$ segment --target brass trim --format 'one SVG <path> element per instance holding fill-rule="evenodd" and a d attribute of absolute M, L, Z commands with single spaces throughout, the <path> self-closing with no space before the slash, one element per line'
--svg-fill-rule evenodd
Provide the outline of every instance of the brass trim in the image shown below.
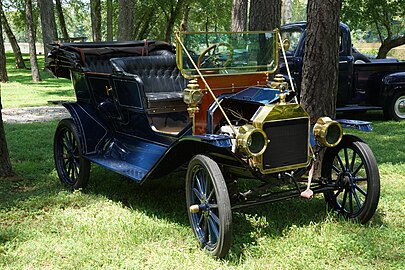
<path fill-rule="evenodd" d="M 327 147 L 333 147 L 339 144 L 343 136 L 343 131 L 342 127 L 339 122 L 335 121 L 328 117 L 319 117 L 313 129 L 313 134 L 318 143 Z M 337 126 L 339 131 L 339 136 L 336 141 L 337 142 L 331 143 L 329 143 L 327 139 L 328 131 L 331 126 Z"/>
<path fill-rule="evenodd" d="M 218 107 L 224 116 L 228 124 L 231 128 L 234 134 L 235 137 L 236 133 L 237 135 L 235 127 L 232 124 L 221 105 L 220 104 L 217 98 L 213 92 L 211 88 L 207 82 L 199 69 L 187 50 L 185 46 L 181 40 L 180 39 L 179 32 L 176 32 L 175 38 L 176 36 L 176 41 L 180 44 L 192 64 L 198 73 L 199 76 L 203 82 L 206 87 L 206 88 L 211 95 Z"/>
<path fill-rule="evenodd" d="M 289 170 L 292 170 L 308 166 L 312 159 L 311 152 L 312 149 L 310 143 L 310 125 L 309 116 L 300 104 L 285 104 L 267 105 L 262 107 L 253 117 L 253 126 L 262 130 L 265 123 L 287 121 L 301 119 L 306 119 L 308 124 L 307 145 L 308 146 L 307 153 L 307 161 L 303 163 L 295 164 L 287 166 L 273 168 L 269 169 L 265 169 L 263 165 L 263 155 L 260 155 L 254 158 L 257 164 L 257 168 L 259 169 L 262 174 L 267 174 Z"/>
<path fill-rule="evenodd" d="M 176 42 L 180 43 L 181 46 L 176 46 L 176 63 L 181 73 L 185 78 L 190 79 L 199 77 L 199 74 L 191 75 L 187 74 L 183 68 L 183 61 L 181 56 L 182 54 L 182 49 L 185 48 L 180 35 L 199 34 L 251 34 L 269 33 L 272 32 L 274 35 L 274 39 L 273 43 L 274 43 L 273 49 L 274 57 L 274 67 L 272 70 L 258 71 L 245 72 L 241 73 L 209 74 L 205 74 L 206 77 L 211 77 L 234 76 L 242 75 L 259 74 L 267 74 L 265 75 L 274 74 L 279 68 L 279 42 L 277 41 L 277 37 L 279 34 L 279 29 L 275 28 L 273 31 L 253 31 L 231 32 L 186 32 L 181 32 L 179 31 L 175 32 Z M 266 65 L 261 65 L 259 66 L 252 66 L 250 67 L 266 68 Z M 215 68 L 211 68 L 208 70 L 216 70 Z M 225 70 L 219 68 L 217 70 Z M 192 68 L 191 71 L 195 71 Z M 203 68 L 199 70 L 204 70 Z M 250 66 L 246 67 L 249 68 Z"/>

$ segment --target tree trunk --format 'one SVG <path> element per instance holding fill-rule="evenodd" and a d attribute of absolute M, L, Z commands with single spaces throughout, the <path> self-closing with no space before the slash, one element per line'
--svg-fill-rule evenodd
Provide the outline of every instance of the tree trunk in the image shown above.
<path fill-rule="evenodd" d="M 4 82 L 3 83 L 8 81 L 8 77 L 6 67 L 6 58 L 4 44 L 2 28 L 2 24 L 0 24 L 0 82 Z M 2 0 L 0 0 L 0 8 L 2 11 Z M 0 97 L 0 110 L 1 108 L 1 95 Z M 0 96 L 1 94 L 1 87 L 0 89 Z M 1 111 L 0 113 L 0 118 L 1 116 Z M 0 154 L 1 156 L 1 151 Z M 1 159 L 0 161 L 1 163 Z"/>
<path fill-rule="evenodd" d="M 321 0 L 308 0 L 308 13 L 305 46 L 301 92 L 301 103 L 311 117 L 311 123 L 315 123 L 318 118 L 322 116 L 328 116 L 334 119 L 336 111 L 336 102 L 338 87 L 339 43 L 339 24 L 340 0 L 327 1 Z"/>
<path fill-rule="evenodd" d="M 272 30 L 280 27 L 281 13 L 281 0 L 251 0 L 250 4 L 249 27 L 250 31 Z"/>
<path fill-rule="evenodd" d="M 1 94 L 0 96 L 0 177 L 10 177 L 14 175 L 11 164 L 9 156 L 9 153 L 6 140 L 1 110 L 2 110 L 1 98 Z"/>
<path fill-rule="evenodd" d="M 4 30 L 11 45 L 15 57 L 16 67 L 18 69 L 24 69 L 26 68 L 21 52 L 20 48 L 14 35 L 11 29 L 7 19 L 4 12 L 2 8 L 0 10 L 0 14 L 1 22 L 4 28 Z"/>
<path fill-rule="evenodd" d="M 144 39 L 146 39 L 153 25 L 150 23 L 149 22 L 154 20 L 156 13 L 156 11 L 154 7 L 151 8 L 143 11 L 143 15 L 142 16 L 137 24 L 138 28 L 137 26 L 136 31 L 135 38 L 139 40 Z"/>
<path fill-rule="evenodd" d="M 113 39 L 113 13 L 112 0 L 107 0 L 107 41 L 112 41 Z"/>
<path fill-rule="evenodd" d="M 56 25 L 55 21 L 53 1 L 51 0 L 38 0 L 39 9 L 40 9 L 41 24 L 42 36 L 44 48 L 45 63 L 47 62 L 48 52 L 49 48 L 48 50 L 47 44 L 53 43 L 54 41 L 58 39 Z"/>
<path fill-rule="evenodd" d="M 184 32 L 188 30 L 188 21 L 190 9 L 191 9 L 190 4 L 187 4 L 184 9 L 183 12 L 183 16 L 182 20 L 180 24 L 180 29 L 178 29 L 182 32 Z"/>
<path fill-rule="evenodd" d="M 135 15 L 135 1 L 131 0 L 119 0 L 119 7 L 118 28 L 118 40 L 130 40 L 134 39 L 134 35 Z"/>
<path fill-rule="evenodd" d="M 247 14 L 248 0 L 233 0 L 232 9 L 232 14 L 231 31 L 237 32 L 246 31 L 247 29 Z"/>
<path fill-rule="evenodd" d="M 377 58 L 380 59 L 386 58 L 388 53 L 391 49 L 405 44 L 405 35 L 397 38 L 392 39 L 390 38 L 389 37 L 384 40 L 381 45 L 378 52 Z"/>
<path fill-rule="evenodd" d="M 282 0 L 281 17 L 281 24 L 283 25 L 291 22 L 292 18 L 292 7 L 293 5 L 292 0 Z"/>
<path fill-rule="evenodd" d="M 30 59 L 32 75 L 33 82 L 37 82 L 41 81 L 40 72 L 39 74 L 38 64 L 37 60 L 35 43 L 36 39 L 35 29 L 34 26 L 32 12 L 32 1 L 30 0 L 26 0 L 26 16 L 28 33 L 29 41 L 29 47 Z"/>
<path fill-rule="evenodd" d="M 101 33 L 101 1 L 99 0 L 92 0 L 90 1 L 91 11 L 92 33 L 93 39 L 94 42 L 98 42 L 101 41 L 102 38 Z"/>
<path fill-rule="evenodd" d="M 173 30 L 175 21 L 179 14 L 182 8 L 184 0 L 177 0 L 174 5 L 171 6 L 171 11 L 170 9 L 169 17 L 167 21 L 167 24 L 165 36 L 165 41 L 169 42 L 171 41 L 171 37 L 173 33 Z"/>
<path fill-rule="evenodd" d="M 59 22 L 60 26 L 64 41 L 67 42 L 69 42 L 69 34 L 68 34 L 66 25 L 65 21 L 62 7 L 61 2 L 61 0 L 56 0 L 56 9 Z"/>

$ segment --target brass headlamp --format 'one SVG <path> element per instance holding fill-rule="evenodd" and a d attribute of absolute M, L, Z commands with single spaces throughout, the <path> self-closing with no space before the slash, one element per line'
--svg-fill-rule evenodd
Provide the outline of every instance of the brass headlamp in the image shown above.
<path fill-rule="evenodd" d="M 190 117 L 193 117 L 195 113 L 199 111 L 198 105 L 200 104 L 203 96 L 203 94 L 200 88 L 197 80 L 191 80 L 188 84 L 186 89 L 184 89 L 184 93 L 183 100 L 187 105 L 188 103 L 188 110 Z"/>
<path fill-rule="evenodd" d="M 329 147 L 333 147 L 337 145 L 340 141 L 342 138 L 343 134 L 343 130 L 340 124 L 336 121 L 335 121 L 328 117 L 320 117 L 315 125 L 313 129 L 313 134 L 316 140 L 322 145 Z"/>
<path fill-rule="evenodd" d="M 268 142 L 266 134 L 262 130 L 255 127 L 247 124 L 239 128 L 239 132 L 236 138 L 238 148 L 239 152 L 250 157 L 262 155 L 266 149 Z"/>

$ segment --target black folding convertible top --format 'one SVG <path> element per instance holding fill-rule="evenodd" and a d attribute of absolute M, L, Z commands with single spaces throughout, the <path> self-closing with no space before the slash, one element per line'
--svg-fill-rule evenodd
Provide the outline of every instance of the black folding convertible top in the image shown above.
<path fill-rule="evenodd" d="M 110 42 L 89 42 L 67 43 L 57 43 L 47 45 L 50 49 L 48 56 L 47 68 L 51 70 L 55 76 L 70 79 L 70 70 L 86 72 L 111 73 L 109 59 L 119 57 L 142 56 L 148 55 L 151 52 L 158 50 L 168 50 L 174 52 L 174 47 L 168 43 L 162 41 L 146 40 L 142 40 L 140 41 Z"/>

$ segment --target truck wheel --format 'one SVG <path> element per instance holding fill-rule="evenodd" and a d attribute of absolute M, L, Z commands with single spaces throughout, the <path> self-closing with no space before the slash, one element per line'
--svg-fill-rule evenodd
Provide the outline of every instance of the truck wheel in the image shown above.
<path fill-rule="evenodd" d="M 186 200 L 189 219 L 192 228 L 202 248 L 208 251 L 211 255 L 222 259 L 228 252 L 231 244 L 232 232 L 231 226 L 232 224 L 232 215 L 230 202 L 226 184 L 223 176 L 216 162 L 204 155 L 196 155 L 190 162 L 188 166 L 186 182 Z"/>
<path fill-rule="evenodd" d="M 400 121 L 405 120 L 405 91 L 403 90 L 402 90 L 393 95 L 392 99 L 386 111 L 386 112 L 391 120 L 392 119 L 396 121 Z"/>
<path fill-rule="evenodd" d="M 363 224 L 370 220 L 376 210 L 379 201 L 380 191 L 380 178 L 376 160 L 370 148 L 363 142 L 356 140 L 357 138 L 353 136 L 345 136 L 337 147 L 328 149 L 324 157 L 322 170 L 322 174 L 329 184 L 333 184 L 336 190 L 325 192 L 324 195 L 325 199 L 329 206 L 339 214 L 346 218 L 356 220 Z"/>
<path fill-rule="evenodd" d="M 90 173 L 90 162 L 82 157 L 82 152 L 77 129 L 72 119 L 64 119 L 59 122 L 54 137 L 54 157 L 56 169 L 61 182 L 69 189 L 77 189 L 86 187 L 87 185 Z"/>

